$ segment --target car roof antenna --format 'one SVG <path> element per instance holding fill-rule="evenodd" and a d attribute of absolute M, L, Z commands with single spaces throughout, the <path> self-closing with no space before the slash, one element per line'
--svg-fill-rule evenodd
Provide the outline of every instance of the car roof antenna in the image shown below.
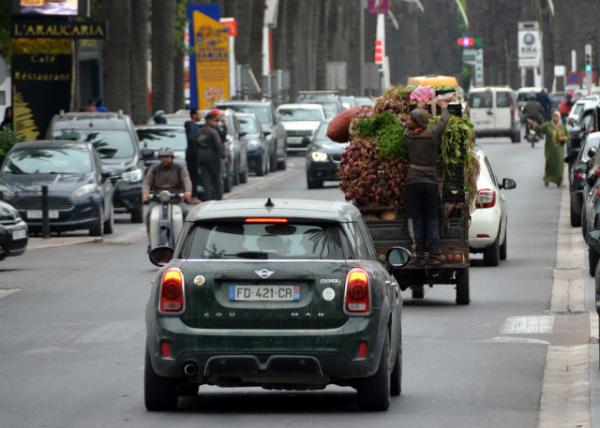
<path fill-rule="evenodd" d="M 265 207 L 269 208 L 273 208 L 274 207 L 274 203 L 272 201 L 270 197 L 269 196 L 265 205 Z"/>

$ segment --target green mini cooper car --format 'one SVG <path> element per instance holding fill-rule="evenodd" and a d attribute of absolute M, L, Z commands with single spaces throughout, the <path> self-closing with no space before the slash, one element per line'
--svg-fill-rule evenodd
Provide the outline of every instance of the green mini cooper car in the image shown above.
<path fill-rule="evenodd" d="M 156 276 L 146 312 L 147 338 L 145 365 L 145 403 L 148 410 L 175 410 L 180 396 L 197 394 L 199 385 L 240 386 L 259 386 L 276 389 L 322 389 L 331 384 L 355 387 L 359 408 L 365 410 L 387 410 L 391 396 L 400 396 L 402 369 L 401 322 L 402 304 L 399 285 L 389 271 L 409 263 L 410 253 L 402 248 L 391 248 L 386 260 L 379 260 L 361 214 L 354 206 L 339 201 L 266 200 L 233 200 L 201 204 L 190 212 L 176 249 L 160 247 L 151 253 L 151 260 L 162 267 Z"/>

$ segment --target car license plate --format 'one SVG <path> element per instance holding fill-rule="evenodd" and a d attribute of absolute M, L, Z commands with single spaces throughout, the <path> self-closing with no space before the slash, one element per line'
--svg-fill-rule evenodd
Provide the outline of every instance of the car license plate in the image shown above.
<path fill-rule="evenodd" d="M 27 218 L 30 219 L 42 219 L 42 211 L 40 210 L 29 210 L 31 211 L 27 211 Z M 58 219 L 59 217 L 59 211 L 55 210 L 50 210 L 49 213 L 49 219 Z"/>
<path fill-rule="evenodd" d="M 26 230 L 25 229 L 22 229 L 18 230 L 14 230 L 12 233 L 12 239 L 15 240 L 21 240 L 26 238 L 27 236 Z"/>
<path fill-rule="evenodd" d="M 293 145 L 301 145 L 303 141 L 303 137 L 288 137 L 287 142 L 288 144 Z"/>
<path fill-rule="evenodd" d="M 236 285 L 230 284 L 228 289 L 229 301 L 290 301 L 292 302 L 300 300 L 300 287 L 291 285 Z"/>

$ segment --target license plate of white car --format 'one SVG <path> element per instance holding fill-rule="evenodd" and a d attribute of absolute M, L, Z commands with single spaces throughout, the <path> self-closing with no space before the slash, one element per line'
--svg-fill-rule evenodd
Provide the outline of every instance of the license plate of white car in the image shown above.
<path fill-rule="evenodd" d="M 12 239 L 15 240 L 21 240 L 26 238 L 27 236 L 26 230 L 25 229 L 22 229 L 18 230 L 14 230 L 12 233 Z"/>
<path fill-rule="evenodd" d="M 272 301 L 276 302 L 281 301 L 287 301 L 292 302 L 300 300 L 300 287 L 292 285 L 240 285 L 230 284 L 228 290 L 228 296 L 230 301 L 234 301 L 267 302 Z"/>
<path fill-rule="evenodd" d="M 27 212 L 27 218 L 30 219 L 42 219 L 42 211 L 40 210 L 30 210 L 28 211 Z M 58 219 L 59 217 L 59 211 L 55 210 L 51 210 L 48 212 L 49 218 L 50 219 Z"/>

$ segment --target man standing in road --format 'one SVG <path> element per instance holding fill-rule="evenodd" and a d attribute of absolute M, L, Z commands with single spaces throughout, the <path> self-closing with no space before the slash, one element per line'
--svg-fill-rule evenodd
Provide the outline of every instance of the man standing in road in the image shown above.
<path fill-rule="evenodd" d="M 197 190 L 198 186 L 201 184 L 200 177 L 200 172 L 198 168 L 197 151 L 197 145 L 199 129 L 198 123 L 200 119 L 200 112 L 194 108 L 190 110 L 190 119 L 184 123 L 187 138 L 186 159 L 186 163 L 192 184 L 192 193 L 195 198 L 199 197 Z"/>
<path fill-rule="evenodd" d="M 405 187 L 405 204 L 409 220 L 409 225 L 414 243 L 415 259 L 415 265 L 434 264 L 439 264 L 441 253 L 439 246 L 440 191 L 438 187 L 437 166 L 442 135 L 449 119 L 448 102 L 439 100 L 438 104 L 442 110 L 440 122 L 434 128 L 428 129 L 430 115 L 424 108 L 418 108 L 412 111 L 408 119 L 404 135 L 404 139 L 408 152 L 409 167 L 406 178 Z"/>
<path fill-rule="evenodd" d="M 218 200 L 222 198 L 222 163 L 225 156 L 225 151 L 218 129 L 219 124 L 218 117 L 212 110 L 205 117 L 206 125 L 201 128 L 198 133 L 196 156 L 197 162 L 201 172 L 201 180 L 205 193 L 205 200 Z"/>

